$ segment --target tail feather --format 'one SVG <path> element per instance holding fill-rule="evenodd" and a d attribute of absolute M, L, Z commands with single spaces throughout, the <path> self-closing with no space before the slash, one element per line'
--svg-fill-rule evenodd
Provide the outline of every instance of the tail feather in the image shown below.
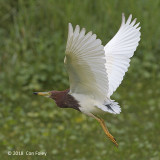
<path fill-rule="evenodd" d="M 113 100 L 111 100 L 109 101 L 104 103 L 105 107 L 105 109 L 103 106 L 103 110 L 113 114 L 120 114 L 121 110 L 121 109 L 118 103 Z"/>

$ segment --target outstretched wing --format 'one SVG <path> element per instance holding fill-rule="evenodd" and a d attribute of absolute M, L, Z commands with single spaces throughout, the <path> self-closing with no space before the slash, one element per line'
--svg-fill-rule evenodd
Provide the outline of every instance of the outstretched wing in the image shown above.
<path fill-rule="evenodd" d="M 69 22 L 69 28 L 67 44 L 65 53 L 65 57 L 64 62 L 67 69 L 69 75 L 70 89 L 70 93 L 84 94 L 86 95 L 93 96 L 95 99 L 103 101 L 105 100 L 107 96 L 108 86 L 108 82 L 106 70 L 105 65 L 106 62 L 105 57 L 104 47 L 101 45 L 101 41 L 100 39 L 96 39 L 96 35 L 91 32 L 85 34 L 85 29 L 83 28 L 80 32 L 80 27 L 77 25 L 74 31 L 73 30 L 72 26 Z"/>
<path fill-rule="evenodd" d="M 139 24 L 138 22 L 135 26 L 136 20 L 135 18 L 133 21 L 131 21 L 132 17 L 132 15 L 131 14 L 126 22 L 125 23 L 125 18 L 123 13 L 122 15 L 122 21 L 120 29 L 118 31 L 114 37 L 108 42 L 104 48 L 105 52 L 106 60 L 106 67 L 108 76 L 109 86 L 108 96 L 109 98 L 118 87 L 123 79 L 123 77 L 128 69 L 130 61 L 130 59 L 133 55 L 139 43 L 140 39 L 140 29 Z"/>

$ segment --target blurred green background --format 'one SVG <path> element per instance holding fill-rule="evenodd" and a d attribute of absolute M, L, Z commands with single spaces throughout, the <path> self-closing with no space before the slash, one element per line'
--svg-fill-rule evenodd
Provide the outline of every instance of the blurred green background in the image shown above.
<path fill-rule="evenodd" d="M 15 159 L 28 160 L 32 159 L 37 160 L 41 159 L 54 160 L 125 160 L 160 160 L 160 154 L 160 76 L 160 22 L 159 18 L 160 12 L 160 1 L 156 0 L 152 1 L 148 0 L 132 0 L 128 1 L 122 0 L 76 0 L 65 1 L 59 0 L 0 0 L 0 159 Z M 54 104 L 53 100 L 32 95 L 33 91 L 63 90 L 69 88 L 68 77 L 63 62 L 69 22 L 74 25 L 78 24 L 82 27 L 85 27 L 88 31 L 92 30 L 102 41 L 104 45 L 113 37 L 120 27 L 122 11 L 128 17 L 131 12 L 141 24 L 141 40 L 136 52 L 132 59 L 130 68 L 125 77 L 122 84 L 111 98 L 119 102 L 122 108 L 122 113 L 118 115 L 107 114 L 104 118 L 107 125 L 110 131 L 114 136 L 119 144 L 118 149 L 107 139 L 99 124 L 95 120 L 80 113 L 72 109 L 60 109 Z M 6 152 L 9 151 L 47 151 L 47 157 L 41 156 L 8 156 Z"/>

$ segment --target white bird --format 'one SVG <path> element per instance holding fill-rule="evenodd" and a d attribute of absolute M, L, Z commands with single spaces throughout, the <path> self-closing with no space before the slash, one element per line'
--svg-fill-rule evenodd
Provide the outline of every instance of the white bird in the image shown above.
<path fill-rule="evenodd" d="M 96 34 L 92 34 L 92 32 L 84 33 L 86 32 L 85 28 L 80 29 L 79 25 L 76 26 L 74 31 L 70 22 L 69 27 L 67 44 L 65 53 L 65 57 L 64 62 L 68 72 L 69 76 L 70 89 L 63 91 L 36 92 L 35 94 L 46 96 L 54 99 L 57 105 L 62 108 L 73 108 L 89 116 L 95 118 L 99 122 L 103 129 L 106 134 L 117 147 L 118 145 L 115 139 L 109 132 L 103 120 L 100 116 L 102 113 L 107 112 L 114 114 L 119 114 L 121 111 L 119 104 L 113 100 L 109 98 L 118 87 L 121 83 L 125 74 L 130 64 L 130 59 L 133 55 L 139 43 L 141 34 L 140 31 L 139 23 L 135 24 L 137 19 L 131 20 L 133 15 L 130 15 L 126 22 L 125 17 L 122 13 L 122 22 L 120 28 L 114 37 L 104 46 L 101 44 L 101 40 L 96 38 Z"/>

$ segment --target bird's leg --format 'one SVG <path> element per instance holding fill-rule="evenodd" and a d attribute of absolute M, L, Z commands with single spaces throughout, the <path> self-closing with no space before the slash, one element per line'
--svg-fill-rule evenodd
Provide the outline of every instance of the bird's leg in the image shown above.
<path fill-rule="evenodd" d="M 118 147 L 118 145 L 115 138 L 110 134 L 107 128 L 103 119 L 96 116 L 92 114 L 91 116 L 94 118 L 99 122 L 105 133 L 112 142 Z"/>

